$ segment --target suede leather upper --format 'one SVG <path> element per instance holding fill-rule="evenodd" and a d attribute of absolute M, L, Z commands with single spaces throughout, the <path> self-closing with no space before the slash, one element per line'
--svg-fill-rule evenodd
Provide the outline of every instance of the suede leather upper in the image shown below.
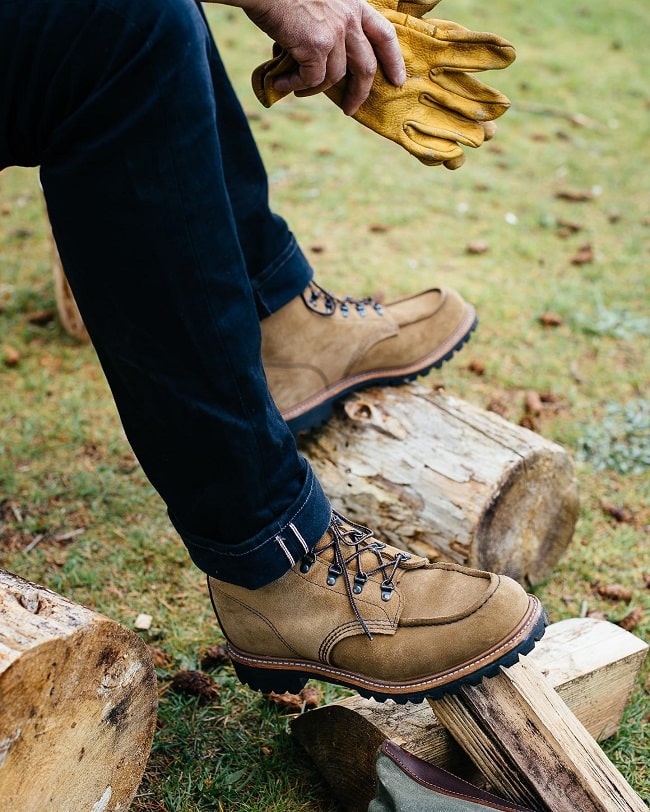
<path fill-rule="evenodd" d="M 417 556 L 400 562 L 391 581 L 395 587 L 389 600 L 382 600 L 381 594 L 386 572 L 371 574 L 360 593 L 353 596 L 359 613 L 373 639 L 369 639 L 353 611 L 343 574 L 328 586 L 329 567 L 335 561 L 330 530 L 315 548 L 316 557 L 305 573 L 300 561 L 279 580 L 253 591 L 212 579 L 208 581 L 222 630 L 234 646 L 250 655 L 292 658 L 326 664 L 388 682 L 410 680 L 457 667 L 483 656 L 490 657 L 525 617 L 529 604 L 528 596 L 518 584 L 507 578 L 450 564 L 430 564 Z M 377 565 L 378 554 L 372 550 L 361 555 L 361 567 L 367 572 Z M 404 553 L 387 546 L 381 552 L 382 560 L 392 562 Z M 348 570 L 352 579 L 356 571 L 356 562 L 351 555 Z"/>
<path fill-rule="evenodd" d="M 336 299 L 330 311 L 323 309 L 322 301 L 313 301 L 312 289 L 308 289 L 262 322 L 262 358 L 271 393 L 279 409 L 287 419 L 357 385 L 361 381 L 413 375 L 437 363 L 462 342 L 474 323 L 474 310 L 452 289 L 434 289 L 385 305 L 382 313 L 370 305 L 359 310 L 353 302 L 346 312 Z"/>

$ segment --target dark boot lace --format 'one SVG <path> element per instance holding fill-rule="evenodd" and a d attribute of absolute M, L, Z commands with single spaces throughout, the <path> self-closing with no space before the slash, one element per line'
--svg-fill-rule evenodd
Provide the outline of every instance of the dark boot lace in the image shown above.
<path fill-rule="evenodd" d="M 306 302 L 315 310 L 321 305 L 323 309 L 316 312 L 321 312 L 325 315 L 332 315 L 338 307 L 344 317 L 348 317 L 352 306 L 361 317 L 366 316 L 368 307 L 374 309 L 379 315 L 383 315 L 383 309 L 380 303 L 369 297 L 359 299 L 348 296 L 342 298 L 334 295 L 312 281 L 309 285 L 309 292 L 306 296 Z"/>
<path fill-rule="evenodd" d="M 307 573 L 318 557 L 331 550 L 332 560 L 328 569 L 327 584 L 332 587 L 340 576 L 344 577 L 347 594 L 354 614 L 367 636 L 372 640 L 372 636 L 358 609 L 354 596 L 361 593 L 365 584 L 370 576 L 381 573 L 381 597 L 383 601 L 390 601 L 395 586 L 393 579 L 402 561 L 410 560 L 411 554 L 399 551 L 396 555 L 383 553 L 387 545 L 375 538 L 372 530 L 343 517 L 334 510 L 329 528 L 330 540 L 309 553 L 302 559 L 300 568 L 303 573 Z M 352 569 L 357 570 L 352 578 Z"/>

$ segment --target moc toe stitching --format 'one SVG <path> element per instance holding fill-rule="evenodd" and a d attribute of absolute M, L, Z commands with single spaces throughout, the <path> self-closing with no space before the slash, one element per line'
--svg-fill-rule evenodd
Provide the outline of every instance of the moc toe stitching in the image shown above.
<path fill-rule="evenodd" d="M 474 574 L 481 577 L 488 582 L 482 594 L 471 604 L 453 614 L 430 617 L 400 617 L 399 625 L 405 627 L 430 626 L 438 626 L 447 625 L 468 619 L 479 612 L 488 602 L 496 596 L 502 581 L 499 575 L 491 573 L 482 573 L 478 571 Z M 430 569 L 438 569 L 437 565 L 433 564 Z"/>
<path fill-rule="evenodd" d="M 363 633 L 357 620 L 342 625 L 333 630 L 324 638 L 319 649 L 319 659 L 324 663 L 335 666 L 331 659 L 331 654 L 337 643 L 341 640 L 353 636 L 359 636 Z M 387 619 L 385 620 L 379 619 L 365 622 L 369 631 L 379 634 L 394 634 L 398 628 L 398 624 Z"/>

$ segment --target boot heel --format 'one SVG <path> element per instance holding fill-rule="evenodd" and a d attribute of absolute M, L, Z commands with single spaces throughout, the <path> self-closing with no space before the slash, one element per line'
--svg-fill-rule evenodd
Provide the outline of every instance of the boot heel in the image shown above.
<path fill-rule="evenodd" d="M 243 684 L 247 684 L 251 689 L 267 693 L 273 692 L 278 693 L 288 692 L 298 694 L 310 678 L 300 672 L 271 669 L 255 668 L 233 661 L 234 666 L 237 677 Z"/>

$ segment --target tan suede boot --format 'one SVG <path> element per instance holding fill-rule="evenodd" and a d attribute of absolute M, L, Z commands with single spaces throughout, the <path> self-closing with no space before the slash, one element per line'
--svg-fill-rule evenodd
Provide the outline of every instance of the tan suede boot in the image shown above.
<path fill-rule="evenodd" d="M 476 311 L 451 289 L 434 289 L 382 306 L 371 300 L 339 299 L 312 282 L 305 291 L 278 311 L 262 321 L 262 357 L 271 393 L 283 416 L 294 432 L 309 428 L 325 421 L 331 414 L 334 401 L 350 392 L 376 384 L 397 384 L 427 373 L 433 367 L 438 367 L 466 342 L 476 325 Z"/>
<path fill-rule="evenodd" d="M 239 679 L 263 692 L 297 692 L 310 677 L 339 684 L 379 700 L 391 699 L 401 703 L 457 691 L 463 684 L 473 684 L 515 662 L 520 654 L 529 652 L 543 633 L 547 618 L 540 603 L 511 579 L 450 564 L 433 564 L 378 542 L 370 530 L 333 513 L 331 525 L 316 547 L 281 578 L 255 591 L 208 578 L 213 604 Z"/>

